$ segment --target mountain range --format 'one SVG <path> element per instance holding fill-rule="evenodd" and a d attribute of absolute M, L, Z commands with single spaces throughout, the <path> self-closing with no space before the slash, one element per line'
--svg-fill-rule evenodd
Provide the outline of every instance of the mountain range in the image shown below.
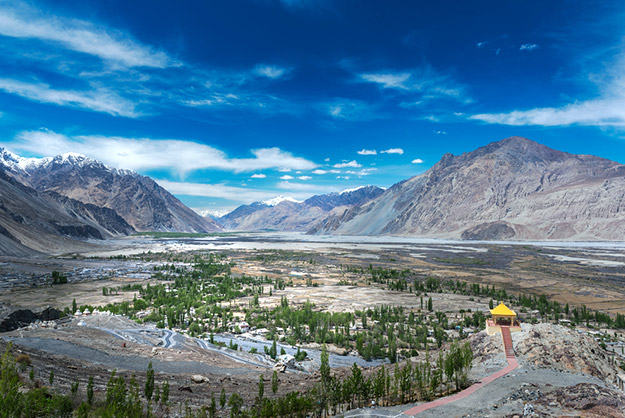
<path fill-rule="evenodd" d="M 357 205 L 361 205 L 382 194 L 384 189 L 374 186 L 364 186 L 355 189 L 321 195 L 316 195 L 302 202 L 286 197 L 281 196 L 262 202 L 255 202 L 249 205 L 240 206 L 228 214 L 217 220 L 225 229 L 241 231 L 276 230 L 287 231 L 305 231 L 323 219 L 332 214 L 334 210 L 338 210 Z"/>
<path fill-rule="evenodd" d="M 21 256 L 38 252 L 53 253 L 69 252 L 91 245 L 77 240 L 96 240 L 122 236 L 141 231 L 210 232 L 224 229 L 243 231 L 279 230 L 284 231 L 306 231 L 310 234 L 387 235 L 483 240 L 623 240 L 625 229 L 625 165 L 592 155 L 575 155 L 555 150 L 522 137 L 511 137 L 460 155 L 445 154 L 440 161 L 424 173 L 400 182 L 387 189 L 370 186 L 312 197 L 302 202 L 284 196 L 239 207 L 217 220 L 202 217 L 190 209 L 151 179 L 131 171 L 111 168 L 96 160 L 75 153 L 43 158 L 22 158 L 0 147 L 0 254 Z"/>
<path fill-rule="evenodd" d="M 526 138 L 511 137 L 458 156 L 446 153 L 438 163 L 424 173 L 396 184 L 374 199 L 362 205 L 345 209 L 324 219 L 309 230 L 311 234 L 387 235 L 494 240 L 623 240 L 625 236 L 625 166 L 616 162 L 590 155 L 576 155 L 554 150 Z"/>
<path fill-rule="evenodd" d="M 151 179 L 129 170 L 120 170 L 109 167 L 98 161 L 80 154 L 68 153 L 54 157 L 38 158 L 22 158 L 4 149 L 0 149 L 0 162 L 8 174 L 23 184 L 41 192 L 53 192 L 84 203 L 112 209 L 137 231 L 186 232 L 211 232 L 222 230 L 214 221 L 202 217 L 190 209 Z"/>

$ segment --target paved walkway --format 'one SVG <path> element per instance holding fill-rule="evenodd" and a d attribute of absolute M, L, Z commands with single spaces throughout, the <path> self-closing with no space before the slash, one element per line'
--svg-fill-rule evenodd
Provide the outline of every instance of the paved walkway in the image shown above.
<path fill-rule="evenodd" d="M 434 401 L 422 404 L 414 407 L 404 412 L 403 415 L 413 416 L 430 409 L 451 403 L 464 398 L 475 392 L 484 386 L 516 369 L 519 366 L 514 354 L 509 327 L 502 327 L 502 338 L 504 343 L 504 347 L 508 363 L 507 367 L 484 378 L 479 382 L 478 382 L 458 393 L 448 397 L 438 399 Z"/>

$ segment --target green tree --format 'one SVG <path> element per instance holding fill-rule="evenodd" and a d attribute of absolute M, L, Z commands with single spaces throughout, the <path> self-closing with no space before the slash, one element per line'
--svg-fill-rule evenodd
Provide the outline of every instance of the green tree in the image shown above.
<path fill-rule="evenodd" d="M 154 390 L 154 370 L 152 366 L 152 362 L 150 360 L 148 367 L 148 369 L 146 375 L 146 379 L 144 391 L 146 397 L 148 401 L 151 401 Z"/>
<path fill-rule="evenodd" d="M 94 387 L 93 380 L 94 382 L 93 376 L 90 376 L 88 381 L 87 390 L 87 401 L 88 405 L 92 405 L 93 404 L 93 400 L 94 390 L 93 392 Z"/>
<path fill-rule="evenodd" d="M 232 418 L 239 417 L 241 412 L 241 408 L 243 404 L 243 399 L 236 393 L 232 393 L 232 394 L 228 402 L 228 404 L 231 408 L 230 413 L 230 417 Z"/>
<path fill-rule="evenodd" d="M 5 418 L 21 416 L 22 404 L 19 389 L 21 385 L 14 359 L 10 352 L 13 343 L 9 343 L 2 358 L 0 368 L 0 417 Z"/>
<path fill-rule="evenodd" d="M 322 347 L 322 351 L 320 361 L 321 361 L 320 368 L 321 382 L 324 387 L 329 387 L 330 380 L 331 376 L 330 375 L 329 356 L 325 342 Z"/>
<path fill-rule="evenodd" d="M 430 310 L 430 313 L 433 309 L 433 304 L 432 299 L 430 296 L 428 299 L 427 306 L 429 312 Z"/>
<path fill-rule="evenodd" d="M 227 400 L 225 390 L 222 386 L 220 397 L 220 409 L 224 410 L 222 409 L 225 407 Z"/>
<path fill-rule="evenodd" d="M 264 394 L 264 376 L 261 374 L 259 378 L 258 389 L 258 396 L 259 402 L 263 402 L 262 401 Z"/>
<path fill-rule="evenodd" d="M 272 393 L 275 394 L 277 393 L 278 389 L 279 381 L 277 371 L 274 370 L 272 376 L 271 383 Z"/>
<path fill-rule="evenodd" d="M 211 402 L 208 410 L 209 412 L 209 418 L 215 418 L 216 416 L 217 409 L 216 405 L 216 401 L 213 393 L 211 396 Z"/>
<path fill-rule="evenodd" d="M 72 314 L 74 314 L 77 310 L 77 308 L 76 299 L 74 298 L 72 302 Z"/>
<path fill-rule="evenodd" d="M 54 371 L 52 370 L 50 371 L 49 380 L 49 384 L 52 385 L 53 385 L 54 379 Z"/>
<path fill-rule="evenodd" d="M 168 403 L 170 386 L 168 381 L 165 381 L 162 385 L 161 403 L 164 405 L 167 405 Z"/>

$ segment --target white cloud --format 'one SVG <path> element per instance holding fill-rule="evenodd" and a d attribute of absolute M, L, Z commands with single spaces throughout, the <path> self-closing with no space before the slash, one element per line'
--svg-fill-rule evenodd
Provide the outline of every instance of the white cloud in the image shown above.
<path fill-rule="evenodd" d="M 381 153 L 392 154 L 397 154 L 401 155 L 404 153 L 403 149 L 399 148 L 392 148 L 390 149 L 381 151 Z"/>
<path fill-rule="evenodd" d="M 420 107 L 423 102 L 424 101 L 418 100 L 416 101 L 404 102 L 400 102 L 399 105 L 399 107 L 406 109 L 411 109 Z"/>
<path fill-rule="evenodd" d="M 224 184 L 211 184 L 184 182 L 178 182 L 160 179 L 155 181 L 174 195 L 184 195 L 219 198 L 247 204 L 257 201 L 265 201 L 276 197 L 276 194 L 281 194 L 274 189 L 264 189 L 228 186 Z M 322 194 L 339 191 L 340 187 L 329 187 L 310 184 L 291 183 L 286 181 L 277 183 L 276 188 L 282 190 L 287 190 L 290 197 L 302 201 L 310 197 L 314 194 Z"/>
<path fill-rule="evenodd" d="M 328 171 L 329 173 L 336 174 L 340 174 L 341 172 L 340 170 L 332 169 Z"/>
<path fill-rule="evenodd" d="M 351 161 L 340 163 L 335 164 L 333 167 L 338 168 L 343 168 L 350 167 L 357 168 L 361 167 L 361 164 L 358 163 L 354 160 Z"/>
<path fill-rule="evenodd" d="M 529 125 L 552 126 L 565 126 L 573 124 L 607 126 L 625 126 L 625 98 L 603 99 L 592 100 L 572 103 L 559 108 L 551 107 L 539 108 L 521 111 L 517 110 L 506 113 L 478 114 L 469 116 L 469 119 L 478 120 L 493 124 L 500 124 L 518 126 Z"/>
<path fill-rule="evenodd" d="M 416 164 L 420 164 L 424 162 L 422 159 L 418 158 L 413 160 L 412 159 L 411 163 Z"/>
<path fill-rule="evenodd" d="M 284 175 L 280 177 L 280 179 L 285 180 L 289 180 L 294 179 L 294 177 L 289 175 Z"/>
<path fill-rule="evenodd" d="M 251 178 L 258 178 L 263 179 L 261 178 L 266 178 L 266 175 L 261 173 L 260 174 L 256 173 L 252 175 Z"/>
<path fill-rule="evenodd" d="M 275 191 L 267 190 L 251 189 L 229 186 L 221 184 L 211 184 L 195 183 L 177 182 L 160 179 L 155 181 L 171 193 L 175 195 L 182 195 L 197 196 L 219 198 L 250 203 L 254 201 L 261 201 L 275 196 Z"/>
<path fill-rule="evenodd" d="M 401 107 L 408 108 L 415 107 L 425 100 L 439 99 L 443 98 L 450 99 L 464 103 L 470 103 L 472 100 L 467 93 L 465 87 L 454 80 L 451 75 L 440 72 L 428 65 L 408 71 L 386 71 L 375 73 L 363 73 L 357 74 L 358 80 L 376 84 L 383 89 L 391 89 L 403 94 L 420 95 L 419 100 L 405 101 L 399 104 Z"/>
<path fill-rule="evenodd" d="M 356 152 L 360 155 L 377 155 L 377 151 L 375 150 L 371 150 L 363 149 L 361 150 Z"/>
<path fill-rule="evenodd" d="M 477 48 L 482 48 L 488 43 L 484 41 L 485 42 L 477 42 L 476 44 Z"/>
<path fill-rule="evenodd" d="M 374 111 L 374 106 L 360 100 L 342 99 L 336 99 L 323 105 L 325 112 L 334 119 L 339 120 L 348 120 L 355 121 L 368 120 L 379 117 Z"/>
<path fill-rule="evenodd" d="M 288 73 L 289 69 L 281 67 L 270 65 L 257 65 L 254 71 L 257 75 L 262 76 L 273 79 L 277 79 L 283 76 Z"/>
<path fill-rule="evenodd" d="M 515 110 L 507 112 L 475 114 L 467 118 L 488 123 L 518 126 L 528 125 L 549 126 L 557 126 L 582 125 L 604 127 L 617 127 L 622 130 L 625 126 L 625 56 L 622 52 L 613 62 L 605 63 L 601 70 L 588 71 L 579 78 L 587 83 L 589 79 L 598 91 L 597 96 L 583 100 L 576 100 L 561 106 L 553 106 L 522 110 Z"/>
<path fill-rule="evenodd" d="M 0 34 L 9 37 L 35 39 L 59 45 L 66 49 L 99 57 L 101 59 L 128 67 L 149 67 L 164 68 L 176 64 L 168 55 L 151 47 L 142 44 L 123 32 L 102 26 L 97 26 L 89 22 L 52 15 L 47 11 L 39 11 L 19 1 L 16 7 L 14 2 L 10 7 L 5 4 L 0 5 Z"/>
<path fill-rule="evenodd" d="M 409 89 L 404 83 L 411 77 L 411 73 L 405 72 L 403 73 L 390 73 L 368 74 L 360 74 L 360 77 L 365 81 L 374 83 L 381 84 L 383 88 Z"/>
<path fill-rule="evenodd" d="M 290 168 L 281 168 L 277 171 L 282 172 L 290 172 L 293 170 Z"/>
<path fill-rule="evenodd" d="M 348 180 L 351 178 L 348 176 L 337 176 L 336 179 L 343 179 Z"/>
<path fill-rule="evenodd" d="M 530 43 L 526 43 L 528 44 L 522 44 L 519 49 L 521 51 L 526 51 L 530 52 L 540 48 L 540 46 L 536 44 Z"/>
<path fill-rule="evenodd" d="M 438 135 L 445 135 L 449 134 L 445 131 L 441 130 L 436 130 L 432 132 Z"/>
<path fill-rule="evenodd" d="M 377 168 L 365 168 L 357 171 L 351 170 L 346 171 L 345 173 L 347 174 L 356 175 L 360 177 L 370 175 L 373 171 L 377 171 Z"/>
<path fill-rule="evenodd" d="M 296 169 L 313 170 L 317 165 L 303 158 L 294 156 L 290 153 L 277 148 L 265 148 L 251 150 L 252 158 L 230 158 L 223 152 L 210 146 L 194 142 L 172 139 L 129 138 L 121 137 L 87 136 L 67 136 L 46 130 L 39 131 L 25 131 L 20 133 L 11 144 L 16 150 L 24 150 L 43 156 L 56 155 L 71 151 L 87 155 L 114 167 L 135 170 L 167 169 L 182 174 L 199 169 L 219 169 L 238 173 L 282 167 Z"/>
<path fill-rule="evenodd" d="M 326 157 L 324 160 L 324 162 L 329 162 L 330 160 L 330 158 Z"/>
<path fill-rule="evenodd" d="M 48 85 L 41 83 L 31 83 L 10 79 L 0 79 L 0 90 L 26 98 L 37 102 L 63 105 L 107 113 L 116 116 L 121 116 L 134 118 L 140 115 L 135 109 L 135 104 L 123 98 L 116 93 L 108 90 L 98 89 L 87 91 L 55 90 Z"/>
<path fill-rule="evenodd" d="M 306 180 L 304 181 L 312 179 L 312 177 L 308 176 L 299 176 L 298 178 L 301 180 Z"/>
<path fill-rule="evenodd" d="M 321 175 L 328 173 L 327 172 L 326 170 L 317 169 L 311 172 L 314 174 Z"/>
<path fill-rule="evenodd" d="M 297 192 L 309 192 L 308 197 L 312 194 L 323 194 L 340 190 L 336 187 L 332 187 L 321 186 L 313 184 L 293 183 L 288 181 L 285 181 L 277 183 L 276 187 L 280 189 L 290 191 L 290 195 L 293 195 Z"/>

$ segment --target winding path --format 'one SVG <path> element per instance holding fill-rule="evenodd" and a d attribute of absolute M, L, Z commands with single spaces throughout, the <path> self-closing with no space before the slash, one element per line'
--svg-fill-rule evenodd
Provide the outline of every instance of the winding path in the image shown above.
<path fill-rule="evenodd" d="M 409 409 L 403 413 L 404 415 L 413 416 L 430 409 L 451 403 L 464 398 L 472 394 L 484 386 L 501 377 L 506 375 L 517 368 L 519 366 L 514 353 L 509 327 L 501 326 L 502 337 L 508 365 L 507 367 L 484 378 L 479 382 L 478 382 L 458 393 L 448 397 L 438 399 L 434 401 L 422 404 Z"/>

